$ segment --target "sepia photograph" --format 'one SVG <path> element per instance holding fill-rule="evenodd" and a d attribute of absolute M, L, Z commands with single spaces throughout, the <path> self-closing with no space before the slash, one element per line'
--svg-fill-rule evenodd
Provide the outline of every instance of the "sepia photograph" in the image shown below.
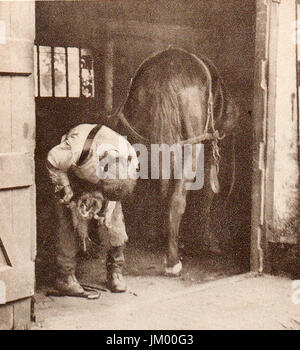
<path fill-rule="evenodd" d="M 219 330 L 300 330 L 300 0 L 86 0 L 68 1 L 0 0 L 0 331 L 25 330 L 40 331 L 85 330 L 103 331 L 100 342 L 104 345 L 119 345 L 137 348 L 167 345 L 201 345 L 198 331 Z"/>

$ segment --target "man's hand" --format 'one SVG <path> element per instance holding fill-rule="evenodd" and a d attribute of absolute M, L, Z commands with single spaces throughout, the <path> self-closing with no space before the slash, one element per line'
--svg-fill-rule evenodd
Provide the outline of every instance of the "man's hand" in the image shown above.
<path fill-rule="evenodd" d="M 61 200 L 60 198 L 60 203 L 65 204 L 69 204 L 74 194 L 70 185 L 68 185 L 63 188 L 64 192 L 64 196 Z"/>

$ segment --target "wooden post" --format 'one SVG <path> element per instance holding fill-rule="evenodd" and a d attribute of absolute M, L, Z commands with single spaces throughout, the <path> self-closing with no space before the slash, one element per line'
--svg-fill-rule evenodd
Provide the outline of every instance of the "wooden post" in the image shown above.
<path fill-rule="evenodd" d="M 252 190 L 251 236 L 251 255 L 250 259 L 251 267 L 251 271 L 263 272 L 263 243 L 265 234 L 263 224 L 264 192 L 264 166 L 263 162 L 264 156 L 263 154 L 265 146 L 265 124 L 267 109 L 267 90 L 266 75 L 267 59 L 268 31 L 269 9 L 268 3 L 263 0 L 256 0 L 256 27 L 255 60 L 254 89 L 253 112 L 254 123 L 253 148 L 253 167 Z"/>
<path fill-rule="evenodd" d="M 280 0 L 273 0 L 270 4 L 269 28 L 268 49 L 268 74 L 267 115 L 265 123 L 265 189 L 264 212 L 264 222 L 261 223 L 265 228 L 264 251 L 264 272 L 271 272 L 268 255 L 269 250 L 268 245 L 270 234 L 273 229 L 274 207 L 274 176 L 275 170 L 274 166 L 275 158 L 275 145 L 276 109 L 277 87 L 277 72 L 278 24 L 278 8 Z"/>
<path fill-rule="evenodd" d="M 105 95 L 105 97 L 104 106 L 105 110 L 108 114 L 112 112 L 113 106 L 113 76 L 114 54 L 114 44 L 113 39 L 109 36 L 111 35 L 107 35 L 107 40 L 105 46 L 104 72 Z"/>

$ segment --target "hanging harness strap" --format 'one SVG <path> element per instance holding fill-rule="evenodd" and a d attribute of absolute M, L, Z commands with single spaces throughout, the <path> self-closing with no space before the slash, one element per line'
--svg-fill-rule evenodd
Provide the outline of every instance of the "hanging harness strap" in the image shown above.
<path fill-rule="evenodd" d="M 220 186 L 218 177 L 219 171 L 219 165 L 221 157 L 219 148 L 218 141 L 224 138 L 225 134 L 220 137 L 218 130 L 215 129 L 214 108 L 214 100 L 212 88 L 212 79 L 210 71 L 205 62 L 196 56 L 192 55 L 202 66 L 206 74 L 208 85 L 208 93 L 209 91 L 207 110 L 207 118 L 203 136 L 204 135 L 211 135 L 209 139 L 212 141 L 212 150 L 213 162 L 210 168 L 210 181 L 211 187 L 214 193 L 220 193 Z"/>

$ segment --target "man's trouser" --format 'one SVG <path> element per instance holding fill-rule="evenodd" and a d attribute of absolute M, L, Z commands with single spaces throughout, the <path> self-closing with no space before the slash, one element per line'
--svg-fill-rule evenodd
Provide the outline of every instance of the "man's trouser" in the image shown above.
<path fill-rule="evenodd" d="M 76 267 L 76 256 L 80 248 L 80 240 L 74 229 L 70 209 L 63 204 L 59 203 L 59 199 L 57 195 L 56 208 L 58 223 L 57 252 L 57 264 L 58 272 L 65 275 L 74 274 Z M 106 242 L 108 246 L 108 254 L 106 266 L 107 266 L 108 270 L 115 269 L 117 270 L 121 268 L 124 262 L 123 248 L 128 238 L 126 232 L 121 203 L 117 201 L 112 217 L 112 227 L 108 230 L 107 228 L 102 236 L 106 235 Z M 76 191 L 77 182 L 76 184 L 71 185 L 74 192 Z"/>

